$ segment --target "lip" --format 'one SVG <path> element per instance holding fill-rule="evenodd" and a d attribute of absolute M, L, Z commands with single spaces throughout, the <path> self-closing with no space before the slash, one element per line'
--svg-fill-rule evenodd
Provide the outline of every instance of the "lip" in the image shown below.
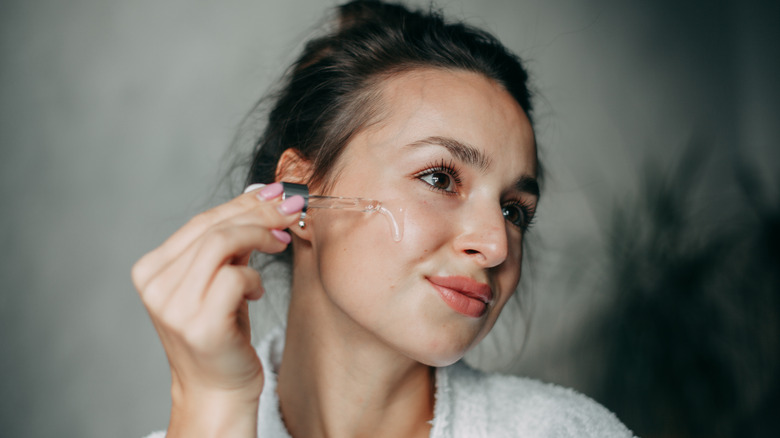
<path fill-rule="evenodd" d="M 431 276 L 433 277 L 426 277 L 439 294 L 443 301 L 455 311 L 464 315 L 477 318 L 485 314 L 487 310 L 487 305 L 493 300 L 492 291 L 489 285 L 479 282 L 467 277 L 459 276 Z"/>

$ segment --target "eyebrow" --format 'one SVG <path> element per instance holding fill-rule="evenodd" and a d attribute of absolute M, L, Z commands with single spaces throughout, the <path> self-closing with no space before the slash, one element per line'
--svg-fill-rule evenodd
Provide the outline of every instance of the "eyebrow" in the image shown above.
<path fill-rule="evenodd" d="M 476 148 L 449 137 L 433 136 L 421 140 L 415 141 L 407 146 L 416 147 L 427 145 L 437 145 L 446 148 L 454 157 L 470 166 L 475 167 L 483 171 L 487 170 L 491 164 L 489 158 L 483 154 L 480 150 Z"/>
<path fill-rule="evenodd" d="M 538 179 L 527 175 L 524 175 L 518 179 L 515 185 L 518 191 L 528 193 L 535 196 L 539 199 L 540 193 L 540 189 Z"/>
<path fill-rule="evenodd" d="M 407 146 L 416 147 L 427 145 L 437 145 L 446 148 L 455 158 L 483 171 L 487 169 L 490 165 L 490 159 L 486 156 L 478 149 L 449 137 L 433 136 L 421 140 L 415 141 Z M 515 186 L 518 191 L 528 193 L 538 198 L 540 195 L 540 189 L 538 180 L 532 176 L 524 175 L 516 181 Z"/>

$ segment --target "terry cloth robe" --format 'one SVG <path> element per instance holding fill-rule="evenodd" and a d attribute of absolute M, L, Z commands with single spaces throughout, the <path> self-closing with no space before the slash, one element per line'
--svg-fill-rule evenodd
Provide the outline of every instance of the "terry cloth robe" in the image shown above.
<path fill-rule="evenodd" d="M 629 438 L 634 436 L 611 412 L 591 399 L 572 390 L 526 378 L 477 371 L 461 361 L 447 367 L 437 368 L 434 416 L 430 438 L 499 438 L 503 437 L 596 438 Z M 265 381 L 260 399 L 258 415 L 258 438 L 290 438 L 281 418 L 276 390 L 276 372 L 281 361 L 284 344 L 284 334 L 281 328 L 276 328 L 256 347 L 264 369 Z M 147 438 L 164 438 L 165 432 L 151 433 Z"/>

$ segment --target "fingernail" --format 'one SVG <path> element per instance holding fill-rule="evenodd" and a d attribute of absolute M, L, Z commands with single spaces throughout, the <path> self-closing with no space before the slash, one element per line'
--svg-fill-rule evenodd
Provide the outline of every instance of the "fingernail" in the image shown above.
<path fill-rule="evenodd" d="M 243 193 L 248 193 L 255 190 L 265 186 L 265 184 L 259 183 L 253 183 L 255 184 L 251 184 L 244 189 Z"/>
<path fill-rule="evenodd" d="M 257 195 L 259 199 L 267 201 L 273 199 L 277 197 L 282 193 L 283 189 L 282 184 L 277 182 L 272 184 L 268 185 L 259 191 L 258 195 Z"/>
<path fill-rule="evenodd" d="M 276 229 L 271 229 L 270 231 L 271 233 L 276 239 L 285 244 L 289 244 L 291 242 L 291 238 L 290 234 L 284 231 Z"/>
<path fill-rule="evenodd" d="M 289 215 L 301 211 L 304 205 L 304 201 L 303 196 L 297 195 L 286 199 L 280 204 L 279 204 L 277 208 L 280 213 L 284 215 Z"/>

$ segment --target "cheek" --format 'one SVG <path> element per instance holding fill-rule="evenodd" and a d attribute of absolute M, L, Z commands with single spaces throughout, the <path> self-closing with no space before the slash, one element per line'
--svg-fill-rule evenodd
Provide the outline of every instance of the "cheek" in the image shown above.
<path fill-rule="evenodd" d="M 323 285 L 332 294 L 348 294 L 359 301 L 363 298 L 369 299 L 383 291 L 404 290 L 437 266 L 433 254 L 447 242 L 450 235 L 450 228 L 441 225 L 440 210 L 433 208 L 425 201 L 401 201 L 392 200 L 383 202 L 390 210 L 403 212 L 395 216 L 404 229 L 400 242 L 394 242 L 389 221 L 379 213 L 364 213 L 333 210 L 316 210 L 309 216 L 314 235 L 312 240 Z M 355 297 L 352 291 L 362 290 L 360 297 Z M 383 285 L 379 289 L 371 285 Z"/>
<path fill-rule="evenodd" d="M 395 218 L 403 223 L 404 232 L 399 242 L 394 241 L 390 222 L 380 213 L 365 213 L 334 210 L 322 210 L 316 212 L 311 221 L 314 234 L 312 241 L 322 283 L 329 294 L 346 306 L 353 308 L 368 306 L 371 301 L 381 299 L 380 295 L 403 287 L 406 281 L 413 277 L 415 266 L 420 255 L 419 241 L 426 233 L 415 225 L 415 221 Z"/>
<path fill-rule="evenodd" d="M 398 244 L 393 241 L 390 229 L 383 217 L 377 213 L 367 213 L 332 210 L 319 211 L 312 219 L 312 223 L 315 235 L 313 241 L 314 249 L 318 254 L 317 258 L 323 272 L 354 272 L 358 273 L 366 271 L 376 274 L 377 268 L 382 265 L 378 262 L 393 252 L 394 246 Z"/>
<path fill-rule="evenodd" d="M 499 288 L 502 292 L 501 305 L 505 305 L 506 303 L 516 291 L 521 276 L 522 256 L 522 248 L 510 250 L 507 260 L 496 272 L 495 276 L 495 280 Z"/>
<path fill-rule="evenodd" d="M 403 222 L 404 233 L 401 242 L 404 249 L 410 258 L 409 262 L 418 262 L 426 259 L 452 240 L 453 227 L 448 225 L 445 216 L 446 212 L 439 206 L 426 200 L 404 200 L 403 205 Z"/>
<path fill-rule="evenodd" d="M 506 275 L 511 278 L 514 285 L 513 288 L 517 285 L 521 276 L 522 259 L 523 255 L 522 242 L 509 250 L 507 261 L 507 271 L 509 271 Z"/>

